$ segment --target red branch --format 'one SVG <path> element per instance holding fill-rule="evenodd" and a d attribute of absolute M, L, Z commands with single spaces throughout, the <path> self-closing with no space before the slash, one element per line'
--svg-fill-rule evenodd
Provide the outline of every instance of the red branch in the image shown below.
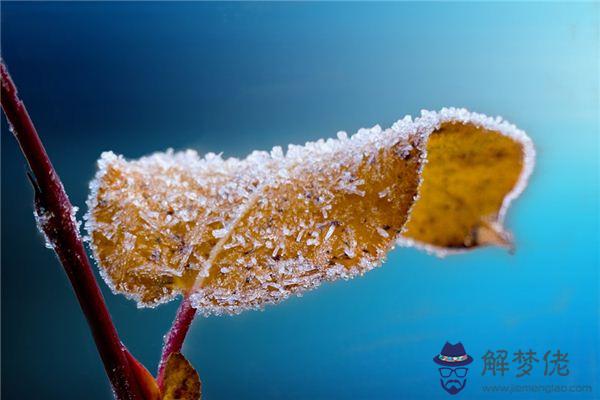
<path fill-rule="evenodd" d="M 170 355 L 177 352 L 180 352 L 184 341 L 196 313 L 196 309 L 191 304 L 189 297 L 186 295 L 182 301 L 178 309 L 172 325 L 164 340 L 164 344 L 158 368 L 157 379 L 158 385 L 162 390 L 164 379 L 165 367 Z"/>
<path fill-rule="evenodd" d="M 72 206 L 60 180 L 48 156 L 24 105 L 18 96 L 16 88 L 3 61 L 0 58 L 1 76 L 1 95 L 0 102 L 13 133 L 28 163 L 34 178 L 32 180 L 36 196 L 36 212 L 44 219 L 40 224 L 48 240 L 53 247 L 72 285 L 82 310 L 85 315 L 115 394 L 119 400 L 142 399 L 136 377 L 129 364 L 124 347 L 120 340 L 92 270 L 72 214 Z"/>

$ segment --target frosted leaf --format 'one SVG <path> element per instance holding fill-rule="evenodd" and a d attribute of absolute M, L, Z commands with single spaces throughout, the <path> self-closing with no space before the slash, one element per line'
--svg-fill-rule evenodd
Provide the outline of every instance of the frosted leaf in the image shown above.
<path fill-rule="evenodd" d="M 201 159 L 194 151 L 157 153 L 131 162 L 111 153 L 102 153 L 96 178 L 92 183 L 86 226 L 91 238 L 92 250 L 111 289 L 137 300 L 139 306 L 152 306 L 186 292 L 191 294 L 193 304 L 204 314 L 236 313 L 249 308 L 259 308 L 315 287 L 325 280 L 347 279 L 360 275 L 382 263 L 387 252 L 396 244 L 417 245 L 444 255 L 450 248 L 473 248 L 488 243 L 501 243 L 504 238 L 501 221 L 508 204 L 524 187 L 533 165 L 533 146 L 525 134 L 507 123 L 459 109 L 444 109 L 439 113 L 423 112 L 422 117 L 414 121 L 407 116 L 385 131 L 378 127 L 360 130 L 350 138 L 340 133 L 337 139 L 321 140 L 301 146 L 290 145 L 286 154 L 277 146 L 270 153 L 257 151 L 242 160 L 226 159 L 211 152 Z M 453 218 L 455 214 L 440 212 L 456 199 L 428 186 L 422 177 L 429 174 L 428 150 L 437 162 L 455 165 L 464 157 L 472 167 L 483 169 L 480 175 L 459 168 L 438 170 L 458 183 L 470 176 L 476 179 L 502 176 L 502 181 L 492 179 L 491 185 L 499 184 L 501 189 L 487 190 L 484 183 L 470 197 L 461 192 L 461 202 L 476 218 Z M 428 215 L 439 220 L 430 225 L 426 223 Z M 443 161 L 445 151 L 451 159 Z M 430 138 L 435 145 L 429 149 Z M 486 158 L 478 156 L 480 149 Z"/>

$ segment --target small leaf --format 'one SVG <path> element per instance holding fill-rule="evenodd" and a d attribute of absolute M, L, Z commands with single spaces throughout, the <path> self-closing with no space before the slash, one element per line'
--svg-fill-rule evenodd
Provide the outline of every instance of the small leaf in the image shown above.
<path fill-rule="evenodd" d="M 192 366 L 181 353 L 174 353 L 169 356 L 165 369 L 162 400 L 197 400 L 201 399 L 201 383 L 198 374 Z"/>
<path fill-rule="evenodd" d="M 90 209 L 86 226 L 91 236 L 92 248 L 105 277 L 113 289 L 137 300 L 139 306 L 152 306 L 171 299 L 180 293 L 190 293 L 194 305 L 204 314 L 237 313 L 245 309 L 262 307 L 318 286 L 321 282 L 360 275 L 380 264 L 394 244 L 418 246 L 441 254 L 491 244 L 510 246 L 511 238 L 501 225 L 508 205 L 524 188 L 533 166 L 534 151 L 530 139 L 521 131 L 506 122 L 456 109 L 444 109 L 440 113 L 424 112 L 421 118 L 414 121 L 407 117 L 385 131 L 377 127 L 361 130 L 349 140 L 342 132 L 336 139 L 289 147 L 286 156 L 279 147 L 270 152 L 255 152 L 245 159 L 225 159 L 210 153 L 200 159 L 194 151 L 158 153 L 132 162 L 108 152 L 103 154 L 88 203 Z"/>

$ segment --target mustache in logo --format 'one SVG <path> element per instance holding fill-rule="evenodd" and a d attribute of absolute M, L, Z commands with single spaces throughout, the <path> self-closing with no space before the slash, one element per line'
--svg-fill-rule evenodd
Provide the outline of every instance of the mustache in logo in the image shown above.
<path fill-rule="evenodd" d="M 447 392 L 452 395 L 454 395 L 461 391 L 464 387 L 466 383 L 466 379 L 461 381 L 462 380 L 452 379 L 444 381 L 443 379 L 440 380 L 442 388 Z"/>
<path fill-rule="evenodd" d="M 454 379 L 450 379 L 452 380 L 447 380 L 444 384 L 445 387 L 454 386 L 458 386 L 460 389 L 463 385 L 461 381 Z"/>

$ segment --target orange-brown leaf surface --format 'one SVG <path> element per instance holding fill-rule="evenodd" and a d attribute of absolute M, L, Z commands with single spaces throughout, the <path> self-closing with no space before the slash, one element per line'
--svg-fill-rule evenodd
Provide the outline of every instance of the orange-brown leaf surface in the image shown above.
<path fill-rule="evenodd" d="M 380 264 L 394 244 L 415 245 L 441 254 L 490 244 L 509 245 L 511 236 L 502 229 L 503 217 L 510 201 L 522 191 L 533 166 L 534 151 L 530 140 L 524 133 L 508 123 L 458 109 L 445 109 L 438 113 L 426 112 L 414 121 L 407 116 L 385 131 L 378 127 L 361 130 L 349 139 L 340 131 L 338 138 L 290 147 L 285 155 L 280 147 L 269 152 L 255 152 L 245 159 L 224 159 L 211 153 L 201 159 L 194 151 L 158 153 L 132 162 L 108 152 L 101 156 L 98 175 L 91 185 L 87 226 L 95 256 L 106 279 L 113 289 L 137 300 L 140 306 L 154 305 L 168 300 L 181 293 L 190 293 L 195 306 L 204 314 L 234 313 L 276 302 L 317 286 L 323 281 L 355 277 Z"/>
<path fill-rule="evenodd" d="M 162 388 L 162 400 L 201 400 L 201 383 L 198 374 L 186 358 L 180 353 L 176 352 L 171 354 L 166 364 L 165 371 L 164 380 Z"/>
<path fill-rule="evenodd" d="M 448 249 L 464 249 L 489 244 L 511 246 L 510 234 L 502 230 L 502 218 L 515 189 L 520 190 L 519 179 L 524 175 L 525 153 L 527 144 L 496 131 L 472 124 L 446 122 L 430 134 L 426 145 L 427 162 L 423 169 L 418 201 L 416 201 L 403 235 L 428 248 L 442 253 Z"/>

